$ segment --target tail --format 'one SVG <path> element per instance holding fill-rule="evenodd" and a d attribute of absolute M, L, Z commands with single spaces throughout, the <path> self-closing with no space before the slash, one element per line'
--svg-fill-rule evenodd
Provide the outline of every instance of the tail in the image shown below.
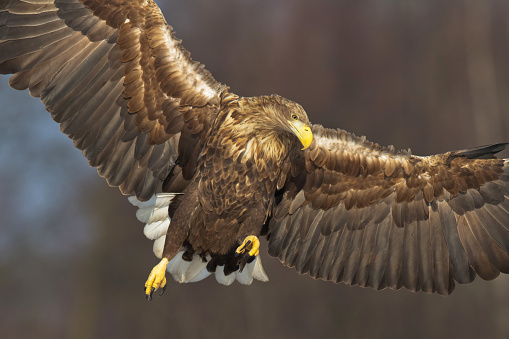
<path fill-rule="evenodd" d="M 147 238 L 154 241 L 153 251 L 157 258 L 161 259 L 163 252 L 166 234 L 171 220 L 168 213 L 169 206 L 173 200 L 178 194 L 170 193 L 161 193 L 153 196 L 147 201 L 140 201 L 134 195 L 128 198 L 130 203 L 139 208 L 136 214 L 138 219 L 146 224 L 144 228 L 144 233 Z M 167 270 L 177 282 L 182 283 L 195 282 L 203 280 L 213 273 L 207 270 L 207 264 L 211 259 L 210 255 L 203 258 L 196 254 L 194 254 L 191 261 L 183 259 L 184 249 L 171 259 L 167 267 Z M 269 279 L 262 266 L 260 257 L 258 255 L 254 261 L 245 266 L 242 272 L 236 271 L 228 275 L 224 275 L 224 266 L 217 266 L 214 273 L 217 281 L 224 285 L 230 285 L 236 280 L 242 284 L 250 285 L 254 279 L 262 281 L 268 281 Z"/>

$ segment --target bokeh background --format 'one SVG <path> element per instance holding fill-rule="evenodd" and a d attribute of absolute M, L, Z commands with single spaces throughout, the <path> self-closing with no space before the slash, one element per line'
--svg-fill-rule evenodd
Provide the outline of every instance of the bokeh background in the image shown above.
<path fill-rule="evenodd" d="M 157 261 L 152 252 L 152 242 L 145 239 L 133 208 L 116 188 L 108 187 L 46 113 L 41 103 L 24 92 L 17 92 L 7 87 L 8 76 L 0 76 L 0 337 L 5 338 L 247 338 L 509 338 L 509 280 L 504 275 L 493 282 L 475 281 L 472 285 L 458 286 L 450 297 L 388 290 L 382 292 L 313 280 L 281 265 L 278 260 L 262 254 L 263 262 L 271 281 L 246 287 L 236 283 L 229 287 L 218 285 L 212 277 L 201 283 L 182 285 L 171 282 L 165 296 L 148 303 L 141 289 L 150 270 Z M 312 122 L 345 129 L 381 144 L 410 149 L 416 154 L 424 155 L 509 140 L 509 2 L 505 0 L 396 1 L 302 0 L 211 0 L 158 1 L 159 5 L 195 60 L 203 62 L 218 80 L 229 85 L 236 94 L 251 96 L 276 93 L 303 104 Z"/>

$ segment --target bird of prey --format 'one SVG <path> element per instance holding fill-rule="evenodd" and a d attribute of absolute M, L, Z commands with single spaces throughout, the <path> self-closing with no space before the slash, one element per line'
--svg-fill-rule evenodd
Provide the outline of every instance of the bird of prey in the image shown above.
<path fill-rule="evenodd" d="M 259 257 L 259 236 L 267 237 L 269 254 L 279 258 L 282 263 L 314 278 L 378 289 L 405 289 L 447 295 L 453 291 L 455 283 L 469 283 L 477 276 L 489 280 L 509 271 L 509 161 L 495 157 L 507 144 L 498 144 L 422 157 L 373 143 L 340 129 L 330 129 L 311 124 L 305 111 L 299 104 L 276 95 L 257 97 L 240 97 L 216 80 L 183 48 L 153 0 L 0 0 L 0 74 L 12 74 L 9 85 L 18 90 L 28 89 L 32 96 L 39 97 L 62 130 L 109 184 L 118 187 L 138 207 L 137 218 L 146 223 L 144 234 L 154 241 L 154 253 L 161 260 L 151 271 L 143 289 L 148 300 L 158 288 L 164 293 L 167 271 L 177 282 L 195 282 L 214 274 L 218 282 L 228 285 L 236 280 L 244 284 L 268 280 Z"/>

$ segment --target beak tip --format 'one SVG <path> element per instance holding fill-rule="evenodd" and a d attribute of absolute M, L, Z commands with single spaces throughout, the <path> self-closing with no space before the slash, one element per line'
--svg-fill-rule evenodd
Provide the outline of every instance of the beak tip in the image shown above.
<path fill-rule="evenodd" d="M 311 145 L 313 140 L 313 134 L 309 125 L 303 123 L 299 121 L 297 122 L 290 122 L 293 126 L 292 128 L 295 134 L 298 138 L 303 146 L 302 150 L 308 149 Z"/>

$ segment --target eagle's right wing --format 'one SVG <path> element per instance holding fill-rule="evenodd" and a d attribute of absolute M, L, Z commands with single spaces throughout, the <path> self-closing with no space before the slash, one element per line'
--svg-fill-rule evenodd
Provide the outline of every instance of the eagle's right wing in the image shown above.
<path fill-rule="evenodd" d="M 185 179 L 192 175 L 201 146 L 200 142 L 215 117 L 224 87 L 215 81 L 200 64 L 191 60 L 189 54 L 175 37 L 156 4 L 150 0 L 0 0 L 0 74 L 13 74 L 9 84 L 16 89 L 29 89 L 32 96 L 40 97 L 55 121 L 61 124 L 61 130 L 69 136 L 110 185 L 119 186 L 124 195 L 135 193 L 140 200 L 146 200 L 158 190 L 178 158 Z"/>

